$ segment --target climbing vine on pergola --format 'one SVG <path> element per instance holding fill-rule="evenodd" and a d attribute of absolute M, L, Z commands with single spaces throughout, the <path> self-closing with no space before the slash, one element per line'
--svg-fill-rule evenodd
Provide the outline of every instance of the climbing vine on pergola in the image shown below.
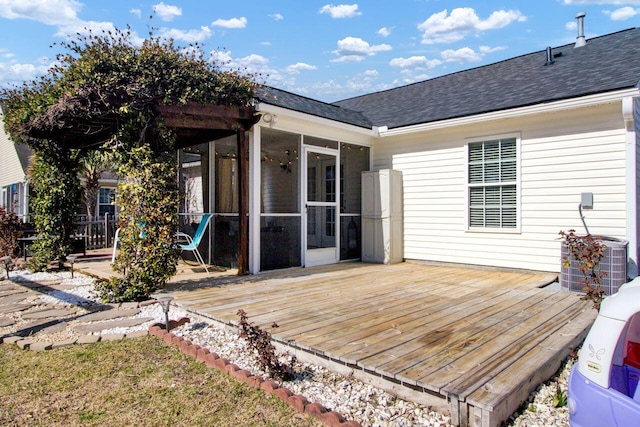
<path fill-rule="evenodd" d="M 58 56 L 58 64 L 40 79 L 25 83 L 22 87 L 4 91 L 5 127 L 15 141 L 27 143 L 37 153 L 34 170 L 40 170 L 38 177 L 56 175 L 60 178 L 55 188 L 39 187 L 36 196 L 42 208 L 36 214 L 35 225 L 41 237 L 35 253 L 46 261 L 67 256 L 72 228 L 67 219 L 55 214 L 62 201 L 65 209 L 79 211 L 80 199 L 72 177 L 77 178 L 77 160 L 90 150 L 111 150 L 114 154 L 122 181 L 118 188 L 121 251 L 113 267 L 121 274 L 100 287 L 104 299 L 115 301 L 142 299 L 163 286 L 175 272 L 178 254 L 174 246 L 178 222 L 179 197 L 176 176 L 176 148 L 236 134 L 244 150 L 245 133 L 256 121 L 254 105 L 255 78 L 235 71 L 222 71 L 213 60 L 207 58 L 200 46 L 179 47 L 173 41 L 153 36 L 136 45 L 130 31 L 118 30 L 97 35 L 92 33 L 61 45 L 65 52 Z M 55 243 L 56 251 L 45 252 L 46 243 Z M 239 272 L 245 272 L 244 261 L 239 252 Z M 246 220 L 240 206 L 241 223 Z"/>

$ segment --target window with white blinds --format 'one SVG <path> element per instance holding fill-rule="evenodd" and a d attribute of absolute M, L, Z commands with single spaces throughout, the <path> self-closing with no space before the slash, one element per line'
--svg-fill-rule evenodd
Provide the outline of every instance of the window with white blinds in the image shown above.
<path fill-rule="evenodd" d="M 469 228 L 490 228 L 517 229 L 517 210 L 518 202 L 517 179 L 518 175 L 517 166 L 517 141 L 515 137 L 468 143 L 468 177 L 469 211 Z"/>

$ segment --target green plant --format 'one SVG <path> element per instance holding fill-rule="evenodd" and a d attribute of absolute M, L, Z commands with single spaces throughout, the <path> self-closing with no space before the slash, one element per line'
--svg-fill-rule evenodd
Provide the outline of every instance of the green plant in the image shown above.
<path fill-rule="evenodd" d="M 152 155 L 147 146 L 133 149 L 130 159 L 138 160 L 124 162 L 120 169 L 125 178 L 118 185 L 119 202 L 120 252 L 113 266 L 121 275 L 97 286 L 102 298 L 108 301 L 118 302 L 130 300 L 142 300 L 148 298 L 151 293 L 163 287 L 166 282 L 175 272 L 179 254 L 174 245 L 178 221 L 178 206 L 179 200 L 175 164 L 170 156 L 160 160 Z"/>
<path fill-rule="evenodd" d="M 38 233 L 38 239 L 32 244 L 31 249 L 34 255 L 31 260 L 30 267 L 36 271 L 41 271 L 47 268 L 50 262 L 57 260 L 64 261 L 72 248 L 72 236 L 76 230 L 76 215 L 79 211 L 81 200 L 81 187 L 77 175 L 77 154 L 52 143 L 47 150 L 36 151 L 33 157 L 29 171 L 33 192 L 31 200 L 31 208 L 34 225 Z"/>
<path fill-rule="evenodd" d="M 570 257 L 562 259 L 563 266 L 570 267 L 573 259 L 577 262 L 577 266 L 582 275 L 581 283 L 585 292 L 583 299 L 592 301 L 594 309 L 599 310 L 600 306 L 605 294 L 601 284 L 607 273 L 600 269 L 600 264 L 605 255 L 606 245 L 599 240 L 595 238 L 590 234 L 583 236 L 576 235 L 574 230 L 572 229 L 567 232 L 562 231 L 559 233 L 562 238 L 569 251 Z"/>
<path fill-rule="evenodd" d="M 283 380 L 289 380 L 293 375 L 293 369 L 288 365 L 281 361 L 272 342 L 271 334 L 248 320 L 247 313 L 241 309 L 236 313 L 240 318 L 239 324 L 240 330 L 240 337 L 246 340 L 250 349 L 256 353 L 258 364 L 267 372 L 275 378 Z M 278 328 L 277 324 L 273 323 L 271 328 Z"/>
<path fill-rule="evenodd" d="M 0 207 L 0 256 L 9 256 L 13 258 L 18 255 L 18 239 L 22 234 L 22 232 L 19 219 L 15 213 L 4 208 Z"/>
<path fill-rule="evenodd" d="M 556 382 L 556 389 L 552 397 L 552 402 L 553 406 L 557 408 L 564 407 L 567 405 L 567 394 L 560 386 L 559 382 Z"/>

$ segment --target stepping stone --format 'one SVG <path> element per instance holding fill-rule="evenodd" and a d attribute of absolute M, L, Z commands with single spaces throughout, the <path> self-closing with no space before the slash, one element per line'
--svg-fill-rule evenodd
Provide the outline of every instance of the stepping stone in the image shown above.
<path fill-rule="evenodd" d="M 147 330 L 143 330 L 141 331 L 137 331 L 125 334 L 125 338 L 139 338 L 144 337 L 148 335 L 148 331 Z"/>
<path fill-rule="evenodd" d="M 38 352 L 52 349 L 53 343 L 51 342 L 34 342 L 29 346 L 29 350 Z"/>
<path fill-rule="evenodd" d="M 5 337 L 3 338 L 3 342 L 6 344 L 13 344 L 19 341 L 24 339 L 25 338 L 16 335 L 12 335 L 12 336 Z"/>
<path fill-rule="evenodd" d="M 16 323 L 14 320 L 6 318 L 0 318 L 0 327 L 5 327 L 10 326 Z"/>
<path fill-rule="evenodd" d="M 0 314 L 8 314 L 26 310 L 33 307 L 35 305 L 31 303 L 21 303 L 23 304 L 12 305 L 4 307 L 0 307 Z"/>
<path fill-rule="evenodd" d="M 76 344 L 91 344 L 99 342 L 101 337 L 98 335 L 83 335 L 77 339 Z"/>
<path fill-rule="evenodd" d="M 77 338 L 73 338 L 67 340 L 55 342 L 52 345 L 52 349 L 60 348 L 61 347 L 70 346 L 76 344 L 76 343 L 78 339 Z"/>
<path fill-rule="evenodd" d="M 31 320 L 51 318 L 60 317 L 66 317 L 75 315 L 75 311 L 71 310 L 55 309 L 47 309 L 25 313 L 21 316 L 25 320 Z"/>
<path fill-rule="evenodd" d="M 16 344 L 20 349 L 25 350 L 30 348 L 30 347 L 34 342 L 33 340 L 29 339 L 22 339 L 18 341 L 17 340 Z"/>
<path fill-rule="evenodd" d="M 19 335 L 24 337 L 38 333 L 47 328 L 58 324 L 61 321 L 57 319 L 46 319 L 44 320 L 38 320 L 23 326 L 14 334 Z"/>
<path fill-rule="evenodd" d="M 110 341 L 118 341 L 124 339 L 125 335 L 125 334 L 120 333 L 118 334 L 105 334 L 101 335 L 101 342 Z"/>
<path fill-rule="evenodd" d="M 57 333 L 66 330 L 68 324 L 64 321 L 59 321 L 59 322 L 51 326 L 46 327 L 38 332 L 36 333 L 39 335 L 48 335 Z"/>
<path fill-rule="evenodd" d="M 119 320 L 115 320 L 91 323 L 78 325 L 73 328 L 77 333 L 83 334 L 102 331 L 103 330 L 118 328 L 124 328 L 138 326 L 144 323 L 155 320 L 153 317 L 142 317 L 140 318 L 131 318 Z"/>
<path fill-rule="evenodd" d="M 4 290 L 0 291 L 0 298 L 1 298 L 12 295 L 24 293 L 27 293 L 28 291 L 23 289 L 19 289 L 15 288 L 16 289 L 12 289 Z"/>
<path fill-rule="evenodd" d="M 119 308 L 122 309 L 133 309 L 138 308 L 139 304 L 138 302 L 125 302 L 121 303 Z"/>
<path fill-rule="evenodd" d="M 85 315 L 79 318 L 78 320 L 84 322 L 89 322 L 115 319 L 121 317 L 131 317 L 137 315 L 141 310 L 137 309 L 127 309 L 123 310 L 113 309 L 100 311 Z"/>
<path fill-rule="evenodd" d="M 4 297 L 0 297 L 0 305 L 7 305 L 22 301 L 31 296 L 33 296 L 33 294 L 29 292 L 26 291 L 18 294 L 10 295 Z"/>

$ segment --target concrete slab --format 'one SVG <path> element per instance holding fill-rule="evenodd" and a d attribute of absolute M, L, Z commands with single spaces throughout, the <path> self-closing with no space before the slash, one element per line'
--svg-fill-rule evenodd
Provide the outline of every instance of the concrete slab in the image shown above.
<path fill-rule="evenodd" d="M 121 340 L 125 338 L 125 334 L 121 334 L 123 333 L 119 334 L 102 334 L 101 336 L 101 340 L 102 342 L 109 341 L 117 341 Z"/>
<path fill-rule="evenodd" d="M 111 320 L 116 319 L 122 317 L 129 317 L 134 316 L 140 312 L 140 310 L 136 308 L 131 309 L 114 309 L 104 310 L 92 313 L 79 317 L 78 320 L 84 322 L 91 322 L 98 321 Z"/>
<path fill-rule="evenodd" d="M 67 328 L 68 324 L 67 322 L 63 321 L 59 321 L 59 322 L 50 326 L 44 328 L 37 332 L 38 335 L 48 335 L 58 333 L 63 331 Z"/>
<path fill-rule="evenodd" d="M 21 339 L 15 343 L 20 349 L 25 350 L 29 349 L 30 347 L 34 342 L 33 340 L 29 339 Z"/>
<path fill-rule="evenodd" d="M 122 303 L 121 303 L 119 308 L 122 309 L 132 309 L 140 307 L 138 302 L 124 302 Z"/>
<path fill-rule="evenodd" d="M 3 343 L 8 344 L 14 344 L 18 341 L 22 340 L 25 338 L 16 335 L 12 335 L 3 338 Z"/>
<path fill-rule="evenodd" d="M 26 310 L 35 306 L 31 303 L 19 303 L 21 304 L 7 305 L 9 306 L 0 307 L 0 314 L 8 314 Z"/>
<path fill-rule="evenodd" d="M 125 338 L 139 338 L 143 337 L 148 336 L 148 331 L 146 330 L 142 330 L 144 331 L 137 331 L 125 334 Z"/>
<path fill-rule="evenodd" d="M 6 289 L 0 290 L 0 299 L 11 295 L 26 293 L 28 292 L 27 290 L 19 288 L 10 288 Z"/>
<path fill-rule="evenodd" d="M 151 317 L 142 317 L 140 318 L 129 318 L 120 320 L 116 320 L 77 325 L 73 328 L 77 333 L 83 334 L 95 332 L 99 332 L 103 330 L 118 328 L 125 328 L 130 327 L 137 326 L 155 319 Z"/>
<path fill-rule="evenodd" d="M 72 310 L 58 309 L 49 308 L 47 309 L 21 314 L 24 320 L 32 320 L 52 318 L 67 317 L 75 315 L 76 311 Z"/>
<path fill-rule="evenodd" d="M 50 350 L 52 349 L 53 343 L 51 342 L 34 342 L 29 346 L 29 350 L 39 352 L 43 351 Z"/>
<path fill-rule="evenodd" d="M 13 319 L 7 318 L 0 318 L 0 327 L 5 327 L 10 326 L 16 323 Z"/>
<path fill-rule="evenodd" d="M 74 338 L 70 339 L 61 341 L 53 342 L 52 347 L 52 349 L 68 346 L 76 344 L 76 343 L 78 339 L 77 338 Z"/>
<path fill-rule="evenodd" d="M 101 338 L 99 335 L 83 335 L 77 339 L 76 344 L 91 344 L 99 342 Z"/>
<path fill-rule="evenodd" d="M 17 293 L 18 294 L 9 295 L 2 297 L 0 297 L 0 305 L 4 306 L 7 305 L 22 301 L 27 299 L 28 297 L 35 296 L 33 293 L 26 291 L 25 292 Z"/>

